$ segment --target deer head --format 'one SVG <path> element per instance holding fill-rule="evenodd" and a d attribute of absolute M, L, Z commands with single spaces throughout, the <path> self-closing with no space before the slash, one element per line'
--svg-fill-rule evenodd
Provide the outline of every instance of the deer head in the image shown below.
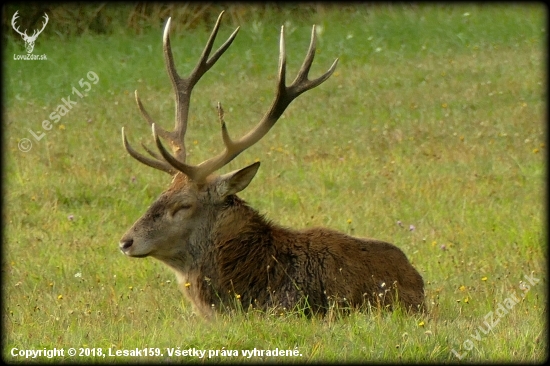
<path fill-rule="evenodd" d="M 45 28 L 47 24 L 49 19 L 46 13 L 44 15 L 45 20 L 41 29 L 39 30 L 34 30 L 33 34 L 29 37 L 26 33 L 27 29 L 23 33 L 19 31 L 19 27 L 16 24 L 16 20 L 18 17 L 18 11 L 16 11 L 12 18 L 12 27 L 17 33 L 21 35 L 25 43 L 25 46 L 27 53 L 32 53 L 34 48 L 35 42 L 37 38 L 42 32 Z"/>
<path fill-rule="evenodd" d="M 163 45 L 166 67 L 176 95 L 176 113 L 174 130 L 169 132 L 157 125 L 145 110 L 136 90 L 135 96 L 138 108 L 145 119 L 152 127 L 153 136 L 160 155 L 144 146 L 150 157 L 140 154 L 129 145 L 123 127 L 122 134 L 124 147 L 131 156 L 144 164 L 168 173 L 174 176 L 172 185 L 149 209 L 143 217 L 134 224 L 121 241 L 120 248 L 125 255 L 141 257 L 150 255 L 159 258 L 173 255 L 173 241 L 179 240 L 186 244 L 206 229 L 202 226 L 210 224 L 218 206 L 228 197 L 237 193 L 247 187 L 259 167 L 259 162 L 234 172 L 221 175 L 213 174 L 262 138 L 272 128 L 289 104 L 301 94 L 321 84 L 331 76 L 335 69 L 338 59 L 334 62 L 327 72 L 313 80 L 308 80 L 308 73 L 312 64 L 315 52 L 316 38 L 315 25 L 312 30 L 310 46 L 302 66 L 291 85 L 286 86 L 286 61 L 284 35 L 284 27 L 281 27 L 279 65 L 276 93 L 271 106 L 256 126 L 241 138 L 235 140 L 230 137 L 224 119 L 223 107 L 218 102 L 218 115 L 221 126 L 222 138 L 225 148 L 221 153 L 196 165 L 186 163 L 186 151 L 184 141 L 187 125 L 191 93 L 193 88 L 200 79 L 215 63 L 228 48 L 236 37 L 239 27 L 235 30 L 222 46 L 210 56 L 223 14 L 221 12 L 197 65 L 187 78 L 181 78 L 175 68 L 169 37 L 170 23 L 169 18 L 164 30 Z M 165 139 L 171 147 L 173 155 L 169 153 L 159 139 Z M 167 253 L 163 250 L 167 247 L 171 247 Z"/>

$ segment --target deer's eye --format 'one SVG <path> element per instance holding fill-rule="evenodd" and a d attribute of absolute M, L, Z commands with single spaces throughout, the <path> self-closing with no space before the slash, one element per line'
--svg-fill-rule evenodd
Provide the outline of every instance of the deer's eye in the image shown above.
<path fill-rule="evenodd" d="M 177 213 L 182 210 L 186 210 L 192 207 L 190 204 L 181 204 L 174 206 L 174 207 L 171 211 L 171 215 L 173 216 Z"/>

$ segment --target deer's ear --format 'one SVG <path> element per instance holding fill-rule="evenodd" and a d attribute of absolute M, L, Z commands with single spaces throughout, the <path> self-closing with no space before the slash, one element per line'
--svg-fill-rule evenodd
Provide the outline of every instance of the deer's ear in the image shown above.
<path fill-rule="evenodd" d="M 247 187 L 257 172 L 260 165 L 258 161 L 246 167 L 223 175 L 219 176 L 218 187 L 218 191 L 221 197 L 225 197 L 229 195 L 235 194 L 241 191 Z"/>

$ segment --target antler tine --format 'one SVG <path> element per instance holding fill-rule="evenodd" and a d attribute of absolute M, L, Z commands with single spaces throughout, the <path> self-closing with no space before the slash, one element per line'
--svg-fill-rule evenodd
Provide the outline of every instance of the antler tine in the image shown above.
<path fill-rule="evenodd" d="M 139 97 L 138 92 L 139 91 L 135 90 L 135 99 L 138 106 L 138 108 L 144 118 L 149 124 L 151 126 L 156 122 L 153 120 L 145 109 Z M 165 130 L 161 128 L 159 130 L 159 135 L 164 139 L 169 140 L 170 138 L 170 133 Z"/>
<path fill-rule="evenodd" d="M 133 157 L 137 160 L 146 165 L 151 167 L 168 173 L 173 175 L 177 173 L 177 169 L 176 169 L 171 165 L 164 161 L 156 159 L 152 159 L 143 155 L 139 153 L 130 146 L 126 137 L 124 127 L 122 127 L 122 132 L 123 144 L 127 152 Z M 152 155 L 154 155 L 150 150 L 146 148 L 147 151 Z"/>
<path fill-rule="evenodd" d="M 221 12 L 198 62 L 191 74 L 186 78 L 181 78 L 177 72 L 174 62 L 169 35 L 171 18 L 167 19 L 163 34 L 163 50 L 166 68 L 174 89 L 175 97 L 175 123 L 174 130 L 170 132 L 159 126 L 151 117 L 145 109 L 136 90 L 135 96 L 139 111 L 151 127 L 156 126 L 154 129 L 155 134 L 168 141 L 177 160 L 185 166 L 186 154 L 184 139 L 187 127 L 190 98 L 192 90 L 201 77 L 209 70 L 230 46 L 238 33 L 239 27 L 235 30 L 223 44 L 210 56 L 214 42 L 218 32 L 224 12 Z M 144 146 L 146 151 L 158 161 L 152 159 L 139 153 L 130 147 L 123 131 L 123 139 L 125 147 L 132 157 L 147 165 L 173 174 L 177 171 L 165 161 L 161 160 L 159 156 Z M 179 170 L 186 171 L 195 171 L 190 167 Z"/>
<path fill-rule="evenodd" d="M 16 26 L 16 21 L 19 17 L 18 13 L 18 9 L 14 14 L 12 18 L 12 26 L 15 31 L 22 36 L 26 36 L 26 28 L 24 32 L 19 31 L 19 26 Z"/>
<path fill-rule="evenodd" d="M 313 80 L 308 80 L 308 74 L 314 59 L 316 48 L 316 28 L 313 24 L 312 30 L 312 34 L 309 48 L 305 59 L 299 72 L 297 76 L 289 88 L 295 88 L 294 92 L 298 95 L 319 85 L 328 79 L 332 74 L 334 72 L 338 62 L 338 57 L 332 64 L 328 71 L 318 78 Z"/>
<path fill-rule="evenodd" d="M 123 145 L 128 153 L 137 160 L 146 165 L 166 172 L 170 174 L 178 173 L 176 169 L 165 161 L 161 160 L 158 155 L 154 153 L 143 144 L 142 145 L 149 154 L 156 159 L 152 159 L 139 153 L 129 145 L 123 126 L 122 131 Z M 151 126 L 155 124 L 154 120 L 150 116 L 144 108 L 136 89 L 135 93 L 135 97 L 138 108 L 144 118 Z M 163 129 L 160 133 L 162 137 L 168 140 L 169 138 L 168 132 Z"/>
<path fill-rule="evenodd" d="M 213 172 L 227 164 L 242 152 L 256 143 L 271 129 L 291 102 L 302 93 L 319 85 L 328 79 L 333 74 L 338 62 L 337 58 L 328 70 L 318 78 L 313 80 L 308 80 L 308 74 L 314 58 L 316 39 L 315 25 L 313 27 L 310 45 L 302 66 L 297 76 L 290 86 L 286 86 L 286 57 L 283 27 L 281 27 L 277 91 L 271 106 L 257 125 L 240 139 L 235 141 L 230 138 L 223 117 L 223 110 L 218 103 L 218 111 L 225 148 L 222 153 L 201 163 L 195 167 L 179 163 L 172 157 L 165 156 L 166 150 L 161 149 L 161 145 L 157 139 L 157 144 L 164 158 L 177 169 L 183 172 L 195 181 L 200 181 Z"/>
<path fill-rule="evenodd" d="M 36 37 L 40 34 L 42 33 L 42 32 L 45 28 L 48 23 L 49 19 L 47 15 L 48 14 L 44 14 L 45 22 L 43 20 L 43 24 L 42 29 L 38 30 L 34 30 L 32 35 L 31 38 Z"/>
<path fill-rule="evenodd" d="M 240 28 L 238 26 L 235 30 L 223 44 L 210 56 L 214 42 L 218 32 L 224 12 L 222 11 L 219 16 L 197 64 L 191 73 L 188 78 L 183 79 L 178 74 L 175 67 L 170 41 L 169 32 L 170 19 L 168 20 L 164 34 L 164 51 L 166 68 L 173 85 L 174 91 L 176 95 L 176 111 L 174 132 L 169 133 L 172 143 L 177 142 L 181 144 L 179 147 L 181 151 L 175 155 L 180 161 L 185 162 L 185 154 L 184 139 L 187 127 L 191 91 L 203 75 L 210 69 L 229 47 L 235 38 Z M 159 128 L 160 135 L 163 136 L 163 130 Z"/>
<path fill-rule="evenodd" d="M 229 136 L 227 128 L 224 119 L 224 111 L 220 102 L 218 102 L 217 107 L 218 111 L 218 115 L 221 126 L 222 134 L 222 138 L 224 142 L 224 143 L 229 149 L 233 143 L 230 137 Z"/>
<path fill-rule="evenodd" d="M 162 161 L 163 158 L 156 153 L 150 149 L 143 143 L 141 143 L 142 146 L 146 152 L 154 158 Z"/>
<path fill-rule="evenodd" d="M 157 133 L 157 128 L 154 123 L 152 126 L 153 137 L 155 141 L 157 147 L 164 159 L 172 166 L 186 175 L 193 180 L 197 180 L 196 178 L 198 175 L 198 170 L 196 166 L 189 165 L 184 163 L 177 159 L 168 152 L 164 147 L 161 142 Z"/>
<path fill-rule="evenodd" d="M 149 126 L 153 126 L 155 122 L 147 112 L 143 106 L 143 103 L 141 103 L 141 99 L 139 99 L 139 95 L 137 91 L 137 89 L 134 93 L 134 94 L 136 98 L 136 103 L 140 112 L 143 117 L 149 124 Z M 162 128 L 160 128 L 159 133 L 160 136 L 164 139 L 169 140 L 170 136 L 169 132 Z"/>

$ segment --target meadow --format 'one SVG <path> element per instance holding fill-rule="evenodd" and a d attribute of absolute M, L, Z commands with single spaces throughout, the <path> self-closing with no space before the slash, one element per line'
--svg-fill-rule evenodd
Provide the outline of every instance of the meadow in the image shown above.
<path fill-rule="evenodd" d="M 130 158 L 121 144 L 121 126 L 134 147 L 154 145 L 149 128 L 136 107 L 133 91 L 137 89 L 150 115 L 167 129 L 173 125 L 174 99 L 162 56 L 162 27 L 151 27 L 137 36 L 122 28 L 110 35 L 85 34 L 67 37 L 45 32 L 37 39 L 34 54 L 47 54 L 47 61 L 16 61 L 13 55 L 26 53 L 21 38 L 6 38 L 3 57 L 3 154 L 2 357 L 9 362 L 283 362 L 413 362 L 417 363 L 542 362 L 547 356 L 547 236 L 545 215 L 547 96 L 547 15 L 542 5 L 451 4 L 445 5 L 357 5 L 303 14 L 292 12 L 245 17 L 234 44 L 194 89 L 187 138 L 190 163 L 199 162 L 219 152 L 222 143 L 215 105 L 221 101 L 231 135 L 239 136 L 256 124 L 274 96 L 278 57 L 278 40 L 281 23 L 285 25 L 289 80 L 298 70 L 308 47 L 312 24 L 318 24 L 318 50 L 310 75 L 321 75 L 338 56 L 338 69 L 327 82 L 297 99 L 267 136 L 224 168 L 222 174 L 259 160 L 263 163 L 253 182 L 238 195 L 275 222 L 294 228 L 325 226 L 357 236 L 378 238 L 398 245 L 425 279 L 428 313 L 421 315 L 382 312 L 339 314 L 310 319 L 295 313 L 238 312 L 219 315 L 213 322 L 195 316 L 177 288 L 174 273 L 153 258 L 131 259 L 119 253 L 118 240 L 170 183 L 171 178 Z M 173 31 L 171 37 L 177 70 L 184 76 L 194 67 L 213 24 L 204 24 L 193 29 Z M 64 356 L 26 359 L 21 350 L 47 350 L 64 349 Z M 223 23 L 215 46 L 224 41 L 236 27 L 228 16 Z M 76 350 L 77 356 L 68 356 L 69 347 Z"/>

